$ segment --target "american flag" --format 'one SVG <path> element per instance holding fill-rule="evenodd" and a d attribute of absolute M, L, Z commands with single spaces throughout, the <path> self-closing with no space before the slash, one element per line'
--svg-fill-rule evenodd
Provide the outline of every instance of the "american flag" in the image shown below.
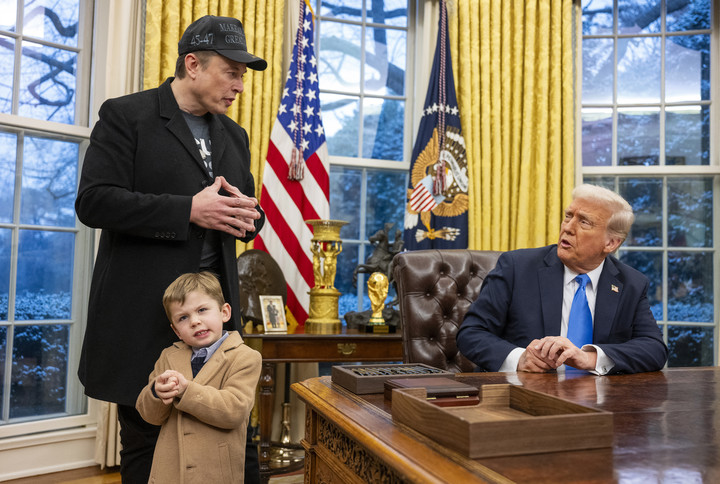
<path fill-rule="evenodd" d="M 276 260 L 282 269 L 288 285 L 288 296 L 287 307 L 293 318 L 302 326 L 307 318 L 309 309 L 309 291 L 314 285 L 311 245 L 312 232 L 304 220 L 329 218 L 329 161 L 326 140 L 320 114 L 317 66 L 317 59 L 314 53 L 314 25 L 311 9 L 304 2 L 300 2 L 299 23 L 292 58 L 277 117 L 272 130 L 264 172 L 260 203 L 267 216 L 265 225 L 255 240 L 254 247 L 267 252 Z"/>

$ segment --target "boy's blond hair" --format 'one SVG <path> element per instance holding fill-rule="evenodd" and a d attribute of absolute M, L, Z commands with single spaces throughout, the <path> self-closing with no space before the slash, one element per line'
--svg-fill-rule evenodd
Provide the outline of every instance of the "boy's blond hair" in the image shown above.
<path fill-rule="evenodd" d="M 167 317 L 173 325 L 170 309 L 171 303 L 176 303 L 183 304 L 188 294 L 194 291 L 198 291 L 202 292 L 216 301 L 221 308 L 226 302 L 225 301 L 220 283 L 216 276 L 209 272 L 202 272 L 198 273 L 187 273 L 180 276 L 171 283 L 165 291 L 163 298 L 163 304 Z"/>

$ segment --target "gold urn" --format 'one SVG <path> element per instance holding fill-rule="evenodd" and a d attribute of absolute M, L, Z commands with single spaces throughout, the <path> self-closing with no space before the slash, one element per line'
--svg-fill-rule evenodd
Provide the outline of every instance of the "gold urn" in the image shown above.
<path fill-rule="evenodd" d="M 342 241 L 340 237 L 340 229 L 349 222 L 335 220 L 306 220 L 305 222 L 313 227 L 313 237 L 311 241 L 311 251 L 313 255 L 313 269 L 315 286 L 310 290 L 310 303 L 309 316 L 305 324 L 305 332 L 315 334 L 333 334 L 341 332 L 342 323 L 339 318 L 338 303 L 341 292 L 334 287 L 334 283 L 337 266 L 337 256 L 342 250 Z"/>

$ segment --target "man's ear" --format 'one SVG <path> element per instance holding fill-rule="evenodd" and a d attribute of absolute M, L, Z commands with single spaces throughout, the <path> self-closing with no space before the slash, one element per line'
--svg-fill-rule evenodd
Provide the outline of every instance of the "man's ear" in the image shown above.
<path fill-rule="evenodd" d="M 176 329 L 174 325 L 174 324 L 171 323 L 171 327 L 176 335 L 179 339 L 182 339 L 180 335 Z"/>
<path fill-rule="evenodd" d="M 230 320 L 232 309 L 231 311 L 231 307 L 228 303 L 224 303 L 222 307 L 221 306 L 222 319 L 223 323 L 224 323 Z"/>
<path fill-rule="evenodd" d="M 184 61 L 185 63 L 186 72 L 188 76 L 194 79 L 198 70 L 200 69 L 200 64 L 198 58 L 192 53 L 188 53 L 185 57 Z"/>
<path fill-rule="evenodd" d="M 622 244 L 623 240 L 618 237 L 607 236 L 605 247 L 605 253 L 608 254 L 614 253 L 619 247 Z"/>

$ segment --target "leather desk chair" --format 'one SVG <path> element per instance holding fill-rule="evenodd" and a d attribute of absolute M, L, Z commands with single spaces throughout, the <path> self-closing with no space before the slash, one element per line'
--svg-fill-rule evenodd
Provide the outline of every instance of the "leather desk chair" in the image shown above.
<path fill-rule="evenodd" d="M 403 338 L 403 362 L 408 363 L 422 363 L 453 372 L 472 372 L 476 366 L 457 351 L 456 334 L 471 303 L 476 299 L 486 274 L 494 267 L 501 252 L 495 251 L 460 250 L 421 250 L 399 253 L 393 260 L 393 278 L 397 293 Z"/>

